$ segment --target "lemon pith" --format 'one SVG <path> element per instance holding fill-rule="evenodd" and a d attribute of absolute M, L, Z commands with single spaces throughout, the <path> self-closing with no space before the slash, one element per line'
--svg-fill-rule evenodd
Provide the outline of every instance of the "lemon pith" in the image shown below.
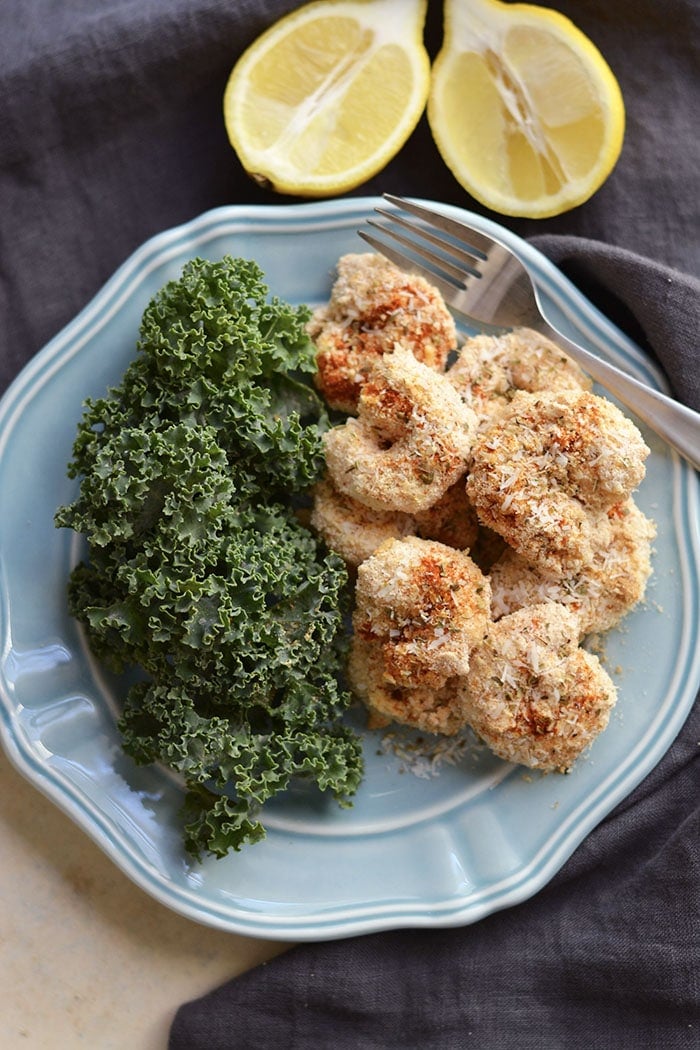
<path fill-rule="evenodd" d="M 281 19 L 260 36 L 235 64 L 224 93 L 224 118 L 229 138 L 244 167 L 258 181 L 280 192 L 312 196 L 332 195 L 357 186 L 381 169 L 407 140 L 425 108 L 429 86 L 429 60 L 421 40 L 428 0 L 315 0 Z"/>
<path fill-rule="evenodd" d="M 427 118 L 442 157 L 459 182 L 481 203 L 502 214 L 541 217 L 558 214 L 587 200 L 609 175 L 621 151 L 624 132 L 624 105 L 617 80 L 594 44 L 561 13 L 527 4 L 505 4 L 497 0 L 445 0 L 445 40 L 433 68 Z"/>

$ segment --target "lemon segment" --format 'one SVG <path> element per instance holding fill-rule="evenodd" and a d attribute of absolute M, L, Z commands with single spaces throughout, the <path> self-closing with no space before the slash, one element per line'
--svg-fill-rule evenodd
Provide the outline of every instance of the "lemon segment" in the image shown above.
<path fill-rule="evenodd" d="M 461 185 L 479 202 L 501 214 L 539 218 L 559 214 L 584 202 L 604 183 L 619 157 L 624 137 L 625 113 L 622 95 L 613 73 L 593 43 L 561 13 L 528 4 L 506 4 L 496 0 L 445 0 L 445 32 L 443 45 L 433 67 L 427 117 L 439 152 Z"/>
<path fill-rule="evenodd" d="M 430 62 L 421 40 L 428 0 L 317 0 L 300 8 L 278 21 L 257 39 L 235 64 L 224 93 L 224 119 L 229 139 L 246 171 L 260 184 L 279 192 L 303 196 L 330 196 L 354 188 L 381 170 L 403 145 L 415 127 L 425 107 L 430 83 Z"/>

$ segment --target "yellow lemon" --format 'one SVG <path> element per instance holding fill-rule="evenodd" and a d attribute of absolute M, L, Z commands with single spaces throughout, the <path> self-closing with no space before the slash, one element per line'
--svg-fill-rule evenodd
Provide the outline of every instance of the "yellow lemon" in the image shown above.
<path fill-rule="evenodd" d="M 275 23 L 248 48 L 234 66 L 224 94 L 224 119 L 229 139 L 245 169 L 258 183 L 279 192 L 303 196 L 330 196 L 350 190 L 372 177 L 395 155 L 412 132 L 425 107 L 430 83 L 430 62 L 421 39 L 428 0 L 319 0 L 301 7 Z"/>
<path fill-rule="evenodd" d="M 624 103 L 617 80 L 595 45 L 561 13 L 536 6 L 492 0 L 445 0 L 445 28 L 442 48 L 434 63 L 427 116 L 438 150 L 458 181 L 476 200 L 501 214 L 539 218 L 559 214 L 587 200 L 609 175 L 621 152 L 625 121 Z"/>

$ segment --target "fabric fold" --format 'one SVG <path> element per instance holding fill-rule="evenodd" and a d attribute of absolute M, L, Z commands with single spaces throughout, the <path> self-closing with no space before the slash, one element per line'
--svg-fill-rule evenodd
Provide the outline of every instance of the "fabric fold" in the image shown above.
<path fill-rule="evenodd" d="M 556 263 L 581 291 L 627 334 L 653 355 L 666 373 L 675 396 L 696 410 L 700 410 L 700 371 L 697 364 L 698 322 L 700 298 L 700 280 L 693 275 L 682 273 L 656 261 L 604 242 L 580 237 L 543 234 L 532 237 L 530 242 Z"/>

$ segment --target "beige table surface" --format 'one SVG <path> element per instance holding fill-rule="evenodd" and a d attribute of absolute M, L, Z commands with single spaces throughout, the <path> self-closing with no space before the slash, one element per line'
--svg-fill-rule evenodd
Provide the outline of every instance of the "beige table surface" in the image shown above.
<path fill-rule="evenodd" d="M 0 1049 L 8 1050 L 68 1050 L 85 1047 L 94 1050 L 165 1050 L 170 1022 L 179 1003 L 207 992 L 230 978 L 284 950 L 285 944 L 246 938 L 202 926 L 170 911 L 128 880 L 74 823 L 16 771 L 0 748 Z"/>

